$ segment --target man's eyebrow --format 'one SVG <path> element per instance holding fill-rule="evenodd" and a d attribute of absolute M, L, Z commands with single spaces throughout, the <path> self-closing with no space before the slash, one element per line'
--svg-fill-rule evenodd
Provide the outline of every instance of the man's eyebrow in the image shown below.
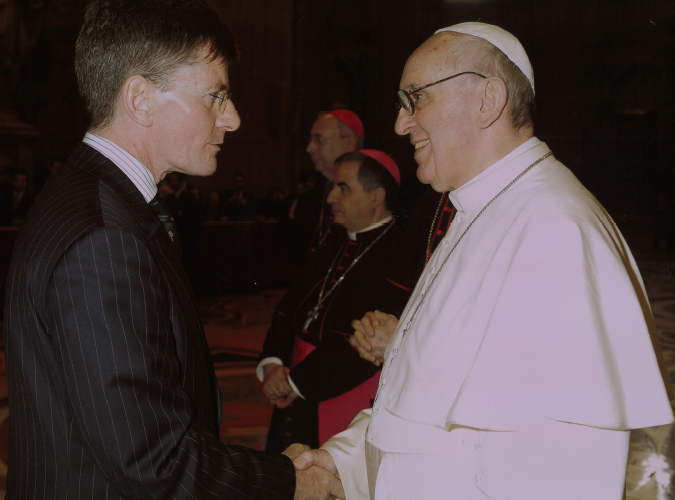
<path fill-rule="evenodd" d="M 338 182 L 337 185 L 341 187 L 345 187 L 350 188 L 350 187 L 346 182 L 342 181 L 340 182 Z"/>
<path fill-rule="evenodd" d="M 219 85 L 214 85 L 213 90 L 209 91 L 212 93 L 217 93 L 225 91 L 228 92 L 230 91 L 230 87 L 229 84 L 221 84 Z"/>

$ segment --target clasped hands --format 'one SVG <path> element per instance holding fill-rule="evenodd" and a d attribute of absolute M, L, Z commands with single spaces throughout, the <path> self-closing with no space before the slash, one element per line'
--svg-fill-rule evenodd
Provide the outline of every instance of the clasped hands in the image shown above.
<path fill-rule="evenodd" d="M 354 334 L 350 340 L 351 345 L 356 348 L 361 358 L 365 359 L 379 367 L 384 361 L 384 353 L 398 324 L 398 319 L 386 313 L 377 310 L 375 311 L 366 313 L 361 320 L 354 320 L 351 327 L 355 329 Z"/>
<path fill-rule="evenodd" d="M 325 450 L 319 449 L 312 450 L 306 445 L 296 443 L 289 447 L 282 453 L 292 459 L 296 470 L 296 488 L 294 500 L 328 500 L 336 498 L 341 499 L 346 497 L 332 456 Z"/>
<path fill-rule="evenodd" d="M 293 390 L 288 382 L 288 375 L 290 372 L 290 368 L 275 364 L 268 364 L 263 367 L 264 375 L 262 389 L 266 397 L 278 408 L 286 408 L 299 396 Z"/>

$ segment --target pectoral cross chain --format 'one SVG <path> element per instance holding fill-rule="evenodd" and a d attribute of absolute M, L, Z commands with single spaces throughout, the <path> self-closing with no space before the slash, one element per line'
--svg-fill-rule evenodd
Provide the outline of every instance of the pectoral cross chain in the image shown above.
<path fill-rule="evenodd" d="M 311 310 L 307 313 L 308 318 L 305 322 L 303 327 L 303 331 L 306 331 L 311 323 L 317 319 L 319 315 L 319 305 L 317 305 Z"/>

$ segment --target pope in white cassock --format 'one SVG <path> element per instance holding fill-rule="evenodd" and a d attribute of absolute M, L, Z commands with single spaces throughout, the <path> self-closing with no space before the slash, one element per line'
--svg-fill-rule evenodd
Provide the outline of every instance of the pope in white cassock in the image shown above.
<path fill-rule="evenodd" d="M 347 500 L 380 499 L 618 500 L 623 498 L 630 429 L 671 423 L 673 416 L 651 338 L 653 323 L 643 284 L 632 256 L 615 223 L 597 201 L 533 134 L 534 79 L 529 60 L 518 40 L 500 28 L 480 23 L 465 23 L 440 30 L 415 51 L 404 66 L 399 96 L 402 106 L 395 127 L 397 134 L 408 134 L 415 150 L 419 179 L 439 192 L 447 190 L 458 214 L 420 279 L 387 349 L 377 398 L 372 409 L 361 412 L 347 430 L 327 442 L 321 450 L 307 451 L 295 460 L 300 470 L 316 463 L 340 474 Z"/>

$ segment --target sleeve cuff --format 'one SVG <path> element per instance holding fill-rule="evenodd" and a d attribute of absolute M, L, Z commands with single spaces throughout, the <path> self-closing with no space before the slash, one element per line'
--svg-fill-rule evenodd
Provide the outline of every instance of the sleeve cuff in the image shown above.
<path fill-rule="evenodd" d="M 287 380 L 290 386 L 293 390 L 300 398 L 305 399 L 306 399 L 300 392 L 295 384 L 292 380 L 289 374 L 287 377 Z"/>
<path fill-rule="evenodd" d="M 264 382 L 264 366 L 268 364 L 274 364 L 278 365 L 283 366 L 283 363 L 281 359 L 276 357 L 268 357 L 261 360 L 258 364 L 256 368 L 256 375 L 260 382 Z"/>

